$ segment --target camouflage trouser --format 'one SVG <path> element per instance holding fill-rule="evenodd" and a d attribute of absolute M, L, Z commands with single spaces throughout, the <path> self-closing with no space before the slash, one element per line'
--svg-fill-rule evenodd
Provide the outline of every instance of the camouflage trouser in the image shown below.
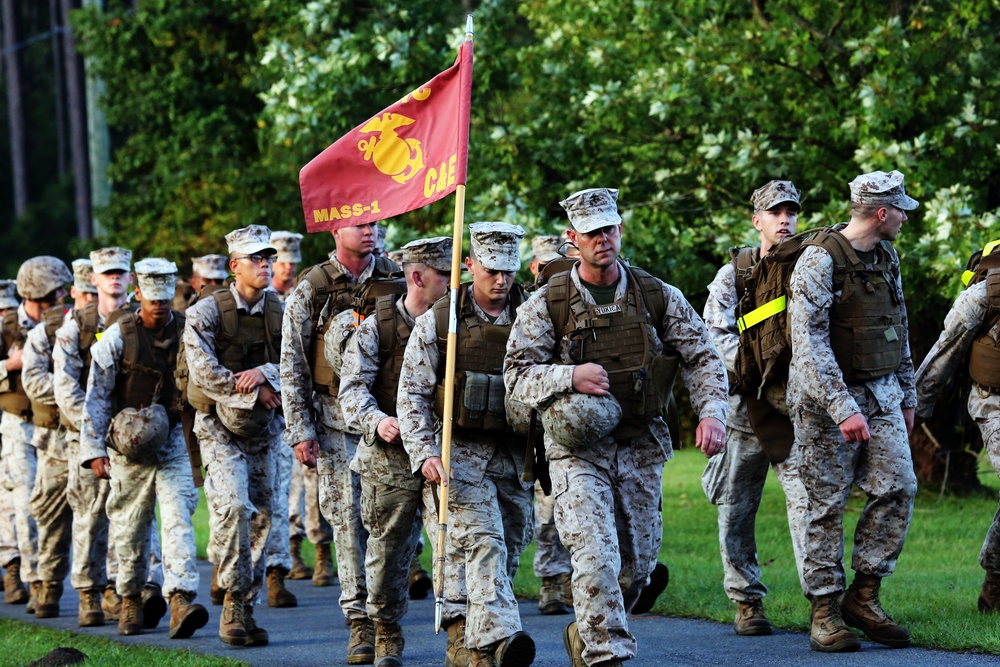
<path fill-rule="evenodd" d="M 871 438 L 868 443 L 845 443 L 839 428 L 828 415 L 814 413 L 800 409 L 793 410 L 795 441 L 793 456 L 807 495 L 808 511 L 804 523 L 805 535 L 801 542 L 804 547 L 803 583 L 807 596 L 820 596 L 842 592 L 846 586 L 843 559 L 843 517 L 852 485 L 856 483 L 868 497 L 855 531 L 852 567 L 858 573 L 883 577 L 891 575 L 903 547 L 911 517 L 917 487 L 904 420 L 899 406 L 888 412 L 882 412 L 870 394 L 867 403 L 860 406 L 867 419 Z"/>
<path fill-rule="evenodd" d="M 504 448 L 498 447 L 487 466 L 484 478 L 478 485 L 454 479 L 449 484 L 449 515 L 447 520 L 448 538 L 464 553 L 466 573 L 467 602 L 466 617 L 466 645 L 471 648 L 484 648 L 522 629 L 516 600 L 513 594 L 513 582 L 521 553 L 533 538 L 533 508 L 531 491 L 523 488 L 512 457 Z"/>
<path fill-rule="evenodd" d="M 589 665 L 608 660 L 625 660 L 635 656 L 636 640 L 628 630 L 626 612 L 633 606 L 655 565 L 662 540 L 661 491 L 663 463 L 634 468 L 630 449 L 620 446 L 618 459 L 612 469 L 604 469 L 582 459 L 570 457 L 551 460 L 550 466 L 555 502 L 555 518 L 560 536 L 572 555 L 574 607 L 580 635 L 586 645 L 582 657 Z"/>
<path fill-rule="evenodd" d="M 387 621 L 398 622 L 406 613 L 408 606 L 409 567 L 421 534 L 417 520 L 423 496 L 422 489 L 406 489 L 381 483 L 370 477 L 362 476 L 361 515 L 364 526 L 369 534 L 366 546 L 365 575 L 368 592 L 366 609 L 369 618 Z"/>
<path fill-rule="evenodd" d="M 292 559 L 290 549 L 289 520 L 289 494 L 294 456 L 293 450 L 282 442 L 276 441 L 271 450 L 271 457 L 275 468 L 272 478 L 274 485 L 272 500 L 272 512 L 271 525 L 266 548 L 266 567 L 279 569 L 287 573 L 292 568 Z"/>
<path fill-rule="evenodd" d="M 994 573 L 1000 573 L 1000 510 L 999 508 L 988 531 L 979 556 L 980 565 L 987 571 Z M 1000 475 L 1000 419 L 976 419 L 983 437 L 984 445 L 995 471 Z"/>
<path fill-rule="evenodd" d="M 320 446 L 317 468 L 319 479 L 319 499 L 322 513 L 332 527 L 341 592 L 339 602 L 343 612 L 349 620 L 367 618 L 366 603 L 368 595 L 364 572 L 365 555 L 368 532 L 362 525 L 360 507 L 361 487 L 360 476 L 349 469 L 349 461 L 354 457 L 359 441 L 359 436 L 334 430 L 319 421 L 317 425 L 317 433 Z"/>
<path fill-rule="evenodd" d="M 179 424 L 173 428 L 155 463 L 145 464 L 130 460 L 113 451 L 109 451 L 112 478 L 106 507 L 119 561 L 119 570 L 116 585 L 117 592 L 122 596 L 139 594 L 149 575 L 149 559 L 151 548 L 151 535 L 154 531 L 155 503 L 159 501 L 163 535 L 162 552 L 164 571 L 164 595 L 168 596 L 178 591 L 196 593 L 198 589 L 198 573 L 195 560 L 196 552 L 192 516 L 197 506 L 199 497 L 193 483 L 189 459 Z"/>
<path fill-rule="evenodd" d="M 464 554 L 453 540 L 449 539 L 446 530 L 445 537 L 445 559 L 443 575 L 443 590 L 442 625 L 446 626 L 456 619 L 465 618 L 466 614 L 468 594 L 466 584 L 466 571 Z M 438 557 L 438 541 L 439 525 L 438 520 L 439 494 L 440 486 L 426 482 L 422 490 L 424 526 L 433 549 L 433 560 L 434 566 L 432 574 L 436 587 L 439 566 Z"/>
<path fill-rule="evenodd" d="M 37 572 L 39 580 L 62 582 L 70 572 L 70 552 L 72 523 L 73 517 L 67 496 L 68 462 L 53 454 L 54 446 L 51 450 L 39 449 L 37 455 L 37 475 L 30 502 L 30 508 L 38 529 L 38 561 Z M 40 427 L 35 427 L 35 439 L 48 437 L 59 438 L 64 437 L 58 432 Z"/>
<path fill-rule="evenodd" d="M 214 414 L 207 414 L 198 411 L 194 428 L 207 472 L 204 489 L 211 516 L 211 540 L 218 570 L 218 584 L 224 590 L 243 593 L 246 603 L 253 603 L 263 583 L 266 557 L 265 552 L 272 521 L 272 496 L 274 492 L 276 467 L 271 451 L 282 445 L 277 437 L 267 432 L 261 438 L 237 438 L 222 425 Z"/>
<path fill-rule="evenodd" d="M 333 530 L 320 511 L 318 488 L 318 474 L 315 468 L 310 468 L 300 463 L 293 455 L 292 472 L 290 489 L 289 512 L 290 538 L 307 539 L 314 544 L 331 544 L 333 537 Z"/>
<path fill-rule="evenodd" d="M 766 595 L 767 588 L 761 581 L 761 569 L 758 562 L 755 523 L 770 462 L 753 433 L 729 428 L 724 451 L 710 458 L 703 476 L 703 488 L 710 501 L 718 507 L 719 542 L 724 571 L 724 590 L 731 601 L 740 602 L 758 600 Z M 788 518 L 796 567 L 801 579 L 802 565 L 801 526 L 807 508 L 805 492 L 794 466 L 794 456 L 772 467 L 785 493 Z"/>
<path fill-rule="evenodd" d="M 37 465 L 36 451 L 30 442 L 22 441 L 5 436 L 2 443 L 2 456 L 0 456 L 0 493 L 7 495 L 5 503 L 13 511 L 13 521 L 4 521 L 0 529 L 0 543 L 4 548 L 0 553 L 0 558 L 5 565 L 15 558 L 20 558 L 20 575 L 23 581 L 30 582 L 38 580 L 36 569 L 38 561 L 37 548 L 38 540 L 36 523 L 30 512 L 30 500 L 35 481 Z"/>
<path fill-rule="evenodd" d="M 552 577 L 572 572 L 569 552 L 562 543 L 555 525 L 554 516 L 554 496 L 544 494 L 539 483 L 535 482 L 535 532 L 536 550 L 533 563 L 534 574 L 538 577 Z"/>

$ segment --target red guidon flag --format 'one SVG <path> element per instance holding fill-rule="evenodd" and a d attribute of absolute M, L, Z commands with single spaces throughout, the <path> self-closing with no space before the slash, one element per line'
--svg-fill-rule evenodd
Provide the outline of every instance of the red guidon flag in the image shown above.
<path fill-rule="evenodd" d="M 466 183 L 473 58 L 473 43 L 471 39 L 464 42 L 454 65 L 342 137 L 307 164 L 300 172 L 300 184 L 307 231 L 318 232 L 379 221 L 425 206 L 455 191 L 457 185 Z"/>

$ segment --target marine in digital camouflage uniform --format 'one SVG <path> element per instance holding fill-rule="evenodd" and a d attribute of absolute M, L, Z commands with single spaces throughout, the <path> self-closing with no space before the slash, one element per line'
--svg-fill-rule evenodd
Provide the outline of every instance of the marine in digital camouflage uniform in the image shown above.
<path fill-rule="evenodd" d="M 719 541 L 724 571 L 724 587 L 727 597 L 738 605 L 733 628 L 738 635 L 767 635 L 773 632 L 763 608 L 763 598 L 768 590 L 761 580 L 761 570 L 757 557 L 755 522 L 768 469 L 772 467 L 785 493 L 790 525 L 795 526 L 805 513 L 805 494 L 794 467 L 794 458 L 772 463 L 752 428 L 744 395 L 732 393 L 729 398 L 729 414 L 725 450 L 710 459 L 703 476 L 703 486 L 708 497 L 718 508 Z M 756 248 L 739 248 L 740 252 L 753 253 L 754 264 L 784 238 L 797 232 L 800 193 L 790 181 L 774 180 L 755 190 L 751 199 L 754 209 L 752 220 L 755 229 L 759 231 L 760 245 Z M 736 360 L 740 339 L 736 309 L 742 295 L 738 287 L 736 259 L 721 267 L 711 285 L 703 316 L 714 344 L 721 354 L 730 373 L 736 373 Z M 797 569 L 801 572 L 801 531 L 793 528 L 791 532 Z"/>
<path fill-rule="evenodd" d="M 196 302 L 202 289 L 207 285 L 222 285 L 229 276 L 227 269 L 228 260 L 224 255 L 211 254 L 203 256 L 192 258 L 192 275 L 190 281 L 185 281 L 178 279 L 172 308 L 177 312 L 184 313 L 188 307 Z"/>
<path fill-rule="evenodd" d="M 521 552 L 531 540 L 533 529 L 531 486 L 522 481 L 525 438 L 502 429 L 507 417 L 461 398 L 474 394 L 469 383 L 489 379 L 489 406 L 495 405 L 497 390 L 502 397 L 502 350 L 494 363 L 487 341 L 495 342 L 487 326 L 509 327 L 515 319 L 515 304 L 510 297 L 516 271 L 520 268 L 518 242 L 525 232 L 519 227 L 505 223 L 489 222 L 470 225 L 471 250 L 466 264 L 473 276 L 472 284 L 461 287 L 459 319 L 456 412 L 450 464 L 448 540 L 465 554 L 467 601 L 465 639 L 472 665 L 528 665 L 535 657 L 534 641 L 523 631 L 512 585 Z M 444 382 L 444 361 L 438 342 L 448 334 L 439 328 L 436 309 L 449 305 L 444 301 L 416 319 L 404 356 L 397 399 L 399 429 L 414 473 L 421 472 L 431 483 L 441 483 L 444 475 L 440 438 L 436 435 L 435 404 L 438 386 Z M 463 372 L 462 365 L 485 355 L 482 365 L 493 364 L 495 369 Z M 476 422 L 471 412 L 477 410 L 483 417 L 483 426 L 463 426 L 462 412 L 470 410 L 468 424 Z M 502 419 L 502 423 L 487 429 L 486 419 Z M 471 321 L 483 334 L 473 334 Z M 465 355 L 462 347 L 467 339 L 469 347 Z"/>
<path fill-rule="evenodd" d="M 790 282 L 788 308 L 792 352 L 787 395 L 794 426 L 798 470 L 807 494 L 809 510 L 805 524 L 803 586 L 812 603 L 811 648 L 821 651 L 857 650 L 860 642 L 844 621 L 862 629 L 872 640 L 894 647 L 909 646 L 909 633 L 887 615 L 878 602 L 881 579 L 892 574 L 905 540 L 917 487 L 908 442 L 916 401 L 905 306 L 896 255 L 888 242 L 894 240 L 917 201 L 906 195 L 901 172 L 863 174 L 851 182 L 851 221 L 834 236 L 827 236 L 831 243 L 847 242 L 851 249 L 846 261 L 860 270 L 847 272 L 843 283 L 835 286 L 835 261 L 827 245 L 806 247 L 797 260 Z M 856 578 L 844 595 L 843 519 L 852 484 L 857 484 L 868 496 L 856 528 L 852 563 Z M 864 308 L 869 302 L 881 304 L 875 313 Z"/>
<path fill-rule="evenodd" d="M 185 638 L 207 623 L 208 615 L 203 606 L 194 603 L 199 583 L 192 516 L 199 501 L 179 420 L 173 408 L 176 393 L 172 381 L 181 332 L 182 315 L 170 310 L 175 288 L 176 266 L 167 260 L 151 257 L 135 264 L 140 312 L 126 315 L 107 328 L 93 348 L 81 427 L 80 462 L 98 477 L 112 480 L 106 507 L 119 561 L 117 592 L 124 598 L 118 626 L 120 634 L 133 635 L 156 626 L 164 609 L 143 605 L 155 506 L 159 500 L 163 535 L 164 588 L 171 601 L 170 637 Z M 132 342 L 126 351 L 126 335 Z M 147 618 L 146 609 L 157 613 Z"/>
<path fill-rule="evenodd" d="M 400 623 L 408 608 L 408 566 L 416 550 L 420 526 L 416 522 L 423 502 L 424 488 L 423 477 L 414 473 L 402 442 L 396 412 L 399 367 L 414 320 L 447 293 L 452 251 L 451 238 L 437 237 L 409 242 L 403 249 L 403 269 L 407 283 L 406 297 L 385 296 L 378 301 L 374 313 L 361 322 L 349 340 L 342 356 L 340 402 L 348 428 L 361 435 L 361 441 L 351 462 L 351 469 L 361 477 L 361 518 L 369 535 L 366 546 L 365 577 L 368 589 L 367 614 L 376 624 L 376 659 L 381 667 L 402 664 L 403 639 Z M 383 331 L 391 335 L 392 339 L 382 340 Z"/>
<path fill-rule="evenodd" d="M 0 563 L 4 563 L 4 604 L 22 604 L 28 602 L 29 596 L 20 574 L 20 561 L 15 530 L 16 513 L 11 495 L 6 489 L 5 473 L 0 459 Z M 8 312 L 16 312 L 19 306 L 16 296 L 16 284 L 14 280 L 0 280 L 0 318 Z"/>
<path fill-rule="evenodd" d="M 638 435 L 616 438 L 614 431 L 623 411 L 611 394 L 610 374 L 599 362 L 577 364 L 571 355 L 583 354 L 569 336 L 557 340 L 546 294 L 553 288 L 551 280 L 521 307 L 507 346 L 504 376 L 510 397 L 541 411 L 559 536 L 572 555 L 574 606 L 577 619 L 564 631 L 564 643 L 574 666 L 619 663 L 635 656 L 636 642 L 625 619 L 654 568 L 662 538 L 661 479 L 664 462 L 672 456 L 670 434 L 662 418 L 656 417 L 634 426 Z M 645 334 L 657 356 L 667 347 L 679 354 L 681 374 L 691 394 L 692 405 L 700 420 L 696 433 L 697 446 L 709 456 L 722 448 L 728 407 L 726 369 L 708 334 L 706 326 L 677 289 L 656 280 L 666 305 L 659 335 Z M 606 315 L 633 309 L 637 290 L 630 290 L 629 275 L 618 258 L 621 246 L 621 218 L 616 208 L 617 190 L 598 188 L 575 193 L 562 203 L 570 218 L 569 238 L 580 250 L 581 258 L 567 278 L 585 306 L 593 308 L 599 303 L 620 304 L 601 309 Z"/>

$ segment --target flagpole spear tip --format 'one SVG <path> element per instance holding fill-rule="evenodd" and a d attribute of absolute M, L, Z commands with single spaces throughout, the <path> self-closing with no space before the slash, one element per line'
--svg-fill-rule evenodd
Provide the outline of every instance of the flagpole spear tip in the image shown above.
<path fill-rule="evenodd" d="M 467 14 L 466 30 L 465 30 L 467 38 L 471 38 L 473 34 L 473 14 Z"/>

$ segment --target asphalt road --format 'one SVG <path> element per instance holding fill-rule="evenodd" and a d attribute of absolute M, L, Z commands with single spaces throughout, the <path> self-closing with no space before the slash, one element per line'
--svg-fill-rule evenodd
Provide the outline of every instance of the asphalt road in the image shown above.
<path fill-rule="evenodd" d="M 737 637 L 729 625 L 705 621 L 649 615 L 631 617 L 629 623 L 638 640 L 639 656 L 628 663 L 629 667 L 688 666 L 799 665 L 887 667 L 1000 666 L 1000 656 L 952 653 L 915 648 L 891 649 L 865 641 L 859 653 L 823 654 L 810 651 L 806 634 L 781 631 L 770 637 Z M 291 609 L 269 609 L 266 604 L 257 608 L 254 618 L 270 633 L 270 645 L 258 648 L 229 647 L 216 638 L 220 608 L 209 606 L 210 621 L 189 640 L 171 640 L 168 636 L 168 615 L 157 628 L 137 637 L 119 637 L 115 623 L 101 628 L 79 629 L 76 622 L 78 597 L 67 581 L 60 619 L 37 620 L 24 612 L 24 606 L 0 605 L 0 616 L 29 621 L 48 627 L 97 635 L 132 645 L 141 644 L 220 655 L 263 667 L 283 667 L 343 665 L 349 632 L 337 602 L 339 587 L 314 588 L 309 581 L 288 581 L 289 589 L 298 596 L 299 607 Z M 406 646 L 403 663 L 409 667 L 441 666 L 444 662 L 445 634 L 433 635 L 433 600 L 413 601 L 403 623 Z M 562 643 L 562 631 L 571 616 L 540 616 L 534 600 L 521 603 L 523 628 L 534 638 L 537 646 L 536 667 L 565 667 L 570 664 Z M 199 601 L 207 605 L 211 566 L 204 561 L 199 564 L 202 576 Z"/>

